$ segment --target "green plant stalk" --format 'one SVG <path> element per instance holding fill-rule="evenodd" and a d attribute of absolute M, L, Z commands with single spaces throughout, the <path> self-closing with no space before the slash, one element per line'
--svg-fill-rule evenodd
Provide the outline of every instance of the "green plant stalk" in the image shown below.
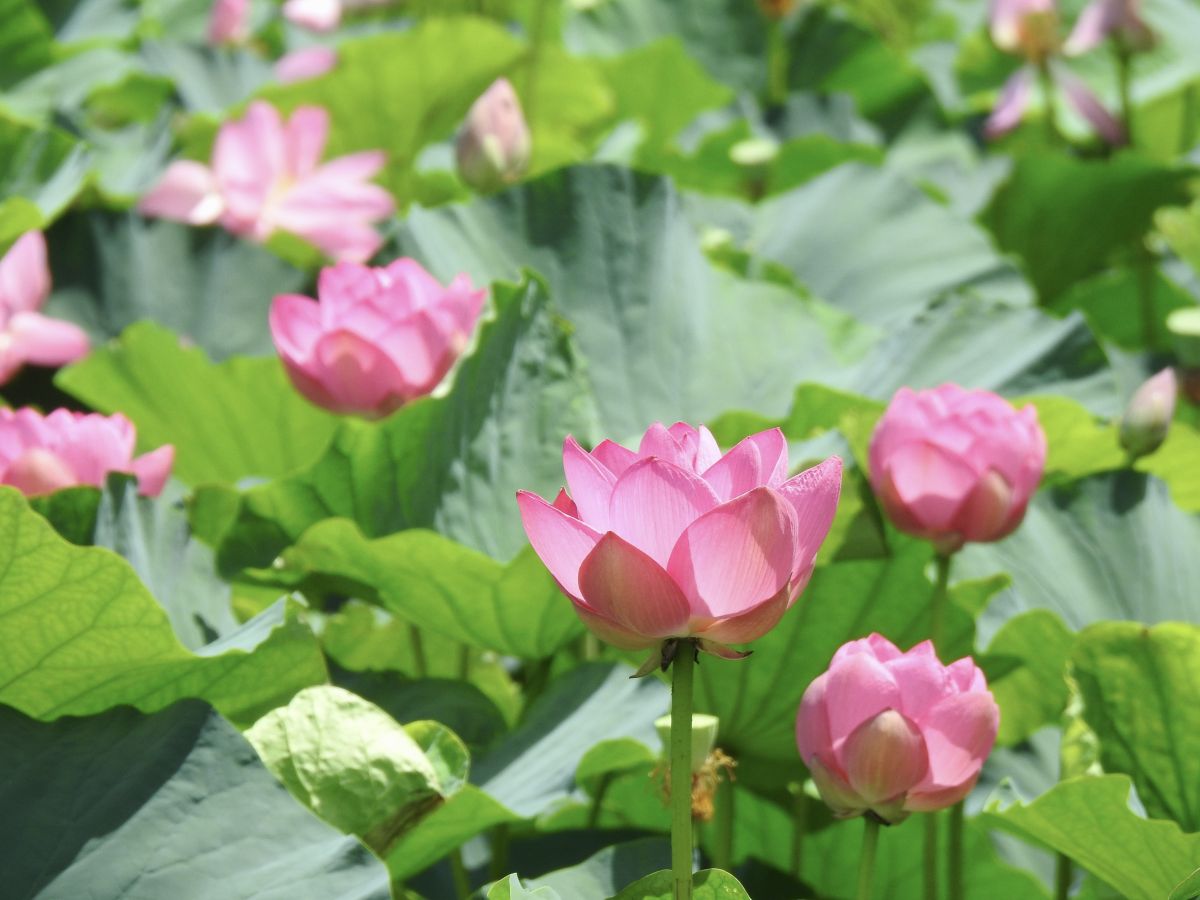
<path fill-rule="evenodd" d="M 1196 142 L 1196 129 L 1198 116 L 1197 103 L 1197 89 L 1193 83 L 1184 90 L 1182 115 L 1180 128 L 1179 149 L 1181 155 L 1190 151 Z"/>
<path fill-rule="evenodd" d="M 417 677 L 424 678 L 428 676 L 428 668 L 426 655 L 424 650 L 422 634 L 416 624 L 409 623 L 409 635 L 411 648 L 413 655 L 415 668 Z"/>
<path fill-rule="evenodd" d="M 962 800 L 950 808 L 948 831 L 948 849 L 947 872 L 948 894 L 950 900 L 961 900 L 965 897 L 964 878 L 964 855 L 963 851 L 964 837 L 964 805 Z"/>
<path fill-rule="evenodd" d="M 692 785 L 691 746 L 695 643 L 690 638 L 677 642 L 673 662 L 670 763 L 671 833 L 671 853 L 675 900 L 692 900 L 693 824 L 691 804 Z"/>
<path fill-rule="evenodd" d="M 938 824 L 939 818 L 937 812 L 929 812 L 924 814 L 923 881 L 923 892 L 924 900 L 939 900 L 938 857 Z"/>
<path fill-rule="evenodd" d="M 1134 146 L 1133 111 L 1131 96 L 1132 66 L 1132 56 L 1129 51 L 1115 42 L 1113 47 L 1117 76 L 1121 120 L 1125 131 L 1127 145 Z"/>
<path fill-rule="evenodd" d="M 605 772 L 600 777 L 589 810 L 586 828 L 593 829 L 597 827 L 602 809 L 603 802 L 613 778 L 613 773 Z"/>
<path fill-rule="evenodd" d="M 797 880 L 801 879 L 803 868 L 804 849 L 807 826 L 807 811 L 808 799 L 803 784 L 799 784 L 794 792 L 793 821 L 793 836 L 791 852 L 791 873 Z"/>
<path fill-rule="evenodd" d="M 489 836 L 491 845 L 491 861 L 489 870 L 492 881 L 497 881 L 504 878 L 509 872 L 509 827 L 507 823 L 501 823 L 492 829 Z"/>
<path fill-rule="evenodd" d="M 930 601 L 929 636 L 940 659 L 941 647 L 945 640 L 945 630 L 946 608 L 948 604 L 948 585 L 952 558 L 950 554 L 938 552 L 935 558 L 936 573 L 934 589 Z M 924 880 L 924 895 L 927 900 L 939 900 L 938 870 L 938 814 L 926 812 L 923 862 Z M 953 853 L 953 834 L 951 840 L 951 856 Z M 951 859 L 949 866 L 955 865 Z"/>
<path fill-rule="evenodd" d="M 731 780 L 725 779 L 719 786 L 715 811 L 715 830 L 713 852 L 713 863 L 715 868 L 730 871 L 732 863 L 736 804 L 734 786 Z"/>
<path fill-rule="evenodd" d="M 1136 273 L 1138 298 L 1145 349 L 1152 352 L 1157 338 L 1154 303 L 1154 284 L 1155 262 L 1153 254 L 1146 245 L 1144 238 L 1139 236 L 1137 240 L 1136 255 Z"/>
<path fill-rule="evenodd" d="M 1063 853 L 1057 853 L 1055 864 L 1055 900 L 1067 900 L 1073 876 L 1071 859 Z"/>
<path fill-rule="evenodd" d="M 601 654 L 601 648 L 599 639 L 589 631 L 584 634 L 583 654 L 583 658 L 588 661 L 599 659 Z"/>
<path fill-rule="evenodd" d="M 545 37 L 546 16 L 549 0 L 535 0 L 533 15 L 530 30 L 530 47 L 525 75 L 523 96 L 525 117 L 532 131 L 535 118 L 536 88 L 536 76 Z"/>
<path fill-rule="evenodd" d="M 458 900 L 469 900 L 471 892 L 470 879 L 463 860 L 461 846 L 454 849 L 450 856 L 450 862 L 455 889 Z"/>
<path fill-rule="evenodd" d="M 768 24 L 767 85 L 767 107 L 780 107 L 786 104 L 788 91 L 788 53 L 787 40 L 783 30 L 782 21 L 773 20 Z"/>
<path fill-rule="evenodd" d="M 1057 120 L 1057 107 L 1054 80 L 1047 60 L 1043 60 L 1038 63 L 1039 82 L 1043 96 L 1047 134 L 1050 144 L 1054 145 L 1060 142 L 1060 133 Z"/>
<path fill-rule="evenodd" d="M 856 897 L 860 900 L 870 900 L 872 893 L 873 880 L 880 827 L 879 821 L 874 815 L 869 814 L 863 817 L 865 824 Z"/>
<path fill-rule="evenodd" d="M 459 679 L 465 681 L 469 679 L 472 660 L 472 648 L 465 644 L 460 648 L 459 667 Z"/>

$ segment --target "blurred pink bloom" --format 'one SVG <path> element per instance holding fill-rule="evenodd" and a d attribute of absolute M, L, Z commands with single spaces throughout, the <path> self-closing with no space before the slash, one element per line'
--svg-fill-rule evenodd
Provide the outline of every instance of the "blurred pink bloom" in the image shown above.
<path fill-rule="evenodd" d="M 297 234 L 336 260 L 363 261 L 373 255 L 383 241 L 370 224 L 392 214 L 395 202 L 385 189 L 368 181 L 385 165 L 382 151 L 359 152 L 318 164 L 328 138 L 329 114 L 321 107 L 301 106 L 284 123 L 275 107 L 258 100 L 250 105 L 243 119 L 224 122 L 216 138 L 211 168 L 192 161 L 178 161 L 170 165 L 159 182 L 138 204 L 142 213 L 197 225 L 218 222 L 230 231 L 263 243 L 278 229 Z"/>
<path fill-rule="evenodd" d="M 1151 453 L 1165 441 L 1174 415 L 1179 387 L 1178 380 L 1173 368 L 1166 368 L 1144 382 L 1132 396 L 1121 420 L 1119 437 L 1121 446 L 1134 458 Z"/>
<path fill-rule="evenodd" d="M 413 259 L 401 259 L 378 269 L 345 263 L 323 269 L 317 286 L 320 302 L 298 295 L 280 295 L 274 299 L 269 316 L 273 339 L 294 386 L 314 404 L 339 413 L 354 413 L 373 418 L 386 415 L 404 404 L 433 390 L 451 368 L 472 334 L 486 298 L 486 290 L 474 290 L 467 275 L 458 275 L 448 288 L 442 286 Z"/>
<path fill-rule="evenodd" d="M 1140 0 L 1093 0 L 1082 12 L 1063 48 L 1065 55 L 1078 55 L 1093 49 L 1111 36 L 1117 39 L 1127 51 L 1150 50 L 1156 42 L 1156 36 L 1140 14 Z"/>
<path fill-rule="evenodd" d="M 1016 529 L 1041 478 L 1046 458 L 1046 440 L 1033 405 L 1018 411 L 996 394 L 948 384 L 918 393 L 904 387 L 896 393 L 871 437 L 869 455 L 871 485 L 892 522 L 902 531 L 933 541 L 941 553 L 954 552 L 966 542 L 998 541 Z"/>
<path fill-rule="evenodd" d="M 344 14 L 358 10 L 387 5 L 393 0 L 287 0 L 283 8 L 284 17 L 294 25 L 318 32 L 329 32 L 338 27 Z"/>
<path fill-rule="evenodd" d="M 516 181 L 527 168 L 531 150 L 531 136 L 515 91 L 507 79 L 499 78 L 473 104 L 456 139 L 456 158 L 460 175 L 465 182 L 478 190 L 489 190 Z"/>
<path fill-rule="evenodd" d="M 1035 62 L 1057 51 L 1059 47 L 1058 28 L 1058 14 L 1055 0 L 992 0 L 989 15 L 990 32 L 995 45 L 1005 52 L 1023 55 Z"/>
<path fill-rule="evenodd" d="M 889 824 L 899 822 L 910 813 L 938 810 L 955 804 L 970 792 L 996 739 L 1000 713 L 981 671 L 968 656 L 947 666 L 941 665 L 929 640 L 904 653 L 879 634 L 874 635 L 844 644 L 835 654 L 828 670 L 816 678 L 805 691 L 797 717 L 796 732 L 800 754 L 825 802 L 840 819 L 871 812 Z"/>
<path fill-rule="evenodd" d="M 276 78 L 279 82 L 287 84 L 320 76 L 331 70 L 337 63 L 337 54 L 332 48 L 313 46 L 288 53 L 277 61 L 274 68 Z"/>
<path fill-rule="evenodd" d="M 723 456 L 709 430 L 679 423 L 668 428 L 656 423 L 646 432 L 636 453 L 606 439 L 589 453 L 569 436 L 564 443 L 563 463 L 570 495 L 561 491 L 552 504 L 531 492 L 518 491 L 519 510 L 530 542 L 588 628 L 600 638 L 622 649 L 648 648 L 672 637 L 698 637 L 704 650 L 723 652 L 722 645 L 753 641 L 775 626 L 808 582 L 818 550 L 832 523 L 841 487 L 841 460 L 834 456 L 788 480 L 787 441 L 777 428 L 748 437 Z"/>
<path fill-rule="evenodd" d="M 1023 118 L 1030 101 L 1036 74 L 1032 67 L 1024 66 L 1017 70 L 1005 84 L 997 104 L 985 123 L 984 131 L 987 138 L 996 138 L 1016 128 Z"/>
<path fill-rule="evenodd" d="M 105 416 L 58 409 L 45 416 L 30 408 L 0 410 L 0 483 L 14 486 L 30 497 L 77 485 L 103 486 L 106 475 L 112 471 L 136 475 L 140 494 L 154 497 L 161 492 L 173 464 L 174 448 L 169 444 L 135 458 L 136 430 L 130 421 L 120 414 Z"/>
<path fill-rule="evenodd" d="M 72 323 L 44 316 L 38 312 L 50 293 L 51 277 L 47 261 L 47 247 L 41 231 L 30 231 L 20 237 L 0 261 L 0 384 L 6 383 L 26 364 L 45 366 L 62 366 L 83 356 L 89 351 L 89 340 L 85 332 Z"/>
<path fill-rule="evenodd" d="M 210 44 L 214 45 L 243 43 L 249 36 L 249 0 L 215 0 L 209 17 L 207 37 Z"/>

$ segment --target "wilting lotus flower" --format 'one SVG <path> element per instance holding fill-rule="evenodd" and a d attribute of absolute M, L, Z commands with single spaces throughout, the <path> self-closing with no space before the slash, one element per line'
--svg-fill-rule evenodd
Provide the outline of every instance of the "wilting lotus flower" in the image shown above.
<path fill-rule="evenodd" d="M 50 293 L 51 277 L 47 262 L 47 249 L 42 232 L 32 231 L 21 236 L 0 261 L 0 385 L 9 381 L 23 365 L 62 366 L 84 355 L 89 351 L 89 339 L 81 329 L 68 322 L 44 316 L 38 312 Z"/>
<path fill-rule="evenodd" d="M 994 42 L 1000 50 L 1025 57 L 1027 64 L 1017 70 L 1003 87 L 1000 98 L 984 126 L 985 134 L 992 139 L 1013 130 L 1021 121 L 1031 100 L 1038 70 L 1042 68 L 1084 119 L 1110 144 L 1119 144 L 1125 141 L 1124 128 L 1107 111 L 1083 81 L 1056 63 L 1054 58 L 1062 51 L 1056 0 L 993 0 L 990 11 L 990 30 Z"/>
<path fill-rule="evenodd" d="M 336 51 L 328 47 L 315 46 L 293 51 L 277 60 L 274 67 L 275 78 L 281 83 L 286 84 L 317 77 L 329 71 L 336 65 L 337 59 Z"/>
<path fill-rule="evenodd" d="M 1132 457 L 1139 457 L 1153 452 L 1165 441 L 1174 413 L 1179 386 L 1174 370 L 1167 368 L 1145 381 L 1133 395 L 1125 411 L 1120 424 L 1119 438 L 1121 447 Z"/>
<path fill-rule="evenodd" d="M 871 812 L 887 823 L 898 823 L 910 813 L 943 809 L 963 799 L 974 785 L 997 736 L 999 712 L 982 672 L 968 656 L 947 666 L 941 664 L 928 640 L 903 653 L 884 637 L 876 634 L 843 645 L 835 654 L 828 670 L 813 681 L 805 691 L 797 718 L 796 733 L 800 753 L 822 797 L 839 818 Z"/>
<path fill-rule="evenodd" d="M 0 483 L 13 486 L 30 496 L 45 494 L 70 486 L 85 485 L 102 486 L 108 472 L 122 472 L 136 475 L 140 494 L 154 497 L 160 493 L 170 472 L 174 457 L 174 448 L 169 444 L 135 458 L 136 430 L 130 421 L 120 414 L 106 416 L 59 409 L 45 416 L 30 408 L 17 409 L 3 408 L 0 412 Z"/>
<path fill-rule="evenodd" d="M 197 225 L 219 223 L 232 232 L 262 242 L 278 229 L 295 233 L 337 260 L 364 261 L 376 251 L 383 241 L 369 224 L 391 215 L 395 205 L 388 191 L 368 181 L 384 166 L 384 154 L 378 150 L 356 153 L 319 164 L 329 131 L 329 114 L 321 107 L 301 106 L 285 124 L 276 109 L 263 101 L 251 103 L 244 118 L 223 123 L 216 139 L 211 168 L 194 161 L 172 162 L 157 185 L 138 204 L 142 213 Z"/>
<path fill-rule="evenodd" d="M 335 412 L 381 417 L 436 387 L 468 342 L 486 298 L 486 290 L 474 290 L 467 275 L 458 275 L 448 287 L 443 287 L 413 259 L 401 259 L 378 269 L 347 263 L 323 269 L 318 280 L 319 302 L 297 294 L 276 296 L 269 313 L 271 334 L 293 384 L 309 401 Z"/>
<path fill-rule="evenodd" d="M 456 158 L 460 175 L 465 182 L 478 190 L 489 190 L 516 181 L 524 172 L 528 164 L 531 150 L 531 136 L 515 91 L 507 79 L 499 78 L 474 102 L 456 139 Z"/>
<path fill-rule="evenodd" d="M 893 523 L 904 532 L 933 541 L 941 553 L 952 553 L 969 541 L 996 541 L 1016 529 L 1040 480 L 1045 463 L 1046 441 L 1032 405 L 1018 411 L 996 394 L 949 384 L 918 393 L 903 387 L 894 396 L 872 437 L 869 453 L 870 477 L 873 489 Z"/>
<path fill-rule="evenodd" d="M 1083 11 L 1063 48 L 1065 55 L 1078 55 L 1093 49 L 1110 36 L 1116 40 L 1124 52 L 1146 51 L 1152 49 L 1156 42 L 1156 36 L 1140 14 L 1140 0 L 1093 0 Z"/>
<path fill-rule="evenodd" d="M 709 430 L 679 423 L 668 428 L 656 423 L 645 434 L 636 453 L 606 439 L 589 454 L 571 436 L 565 440 L 563 462 L 570 495 L 561 491 L 552 505 L 533 493 L 520 491 L 517 497 L 525 530 L 535 551 L 575 606 L 585 625 L 600 638 L 623 649 L 649 648 L 673 637 L 699 637 L 702 649 L 721 652 L 721 645 L 752 641 L 773 628 L 808 582 L 817 552 L 831 525 L 840 491 L 842 462 L 836 456 L 787 480 L 787 443 L 778 428 L 748 437 L 723 456 Z"/>
<path fill-rule="evenodd" d="M 215 45 L 244 43 L 249 35 L 249 0 L 215 0 L 209 18 L 207 35 L 209 43 Z"/>

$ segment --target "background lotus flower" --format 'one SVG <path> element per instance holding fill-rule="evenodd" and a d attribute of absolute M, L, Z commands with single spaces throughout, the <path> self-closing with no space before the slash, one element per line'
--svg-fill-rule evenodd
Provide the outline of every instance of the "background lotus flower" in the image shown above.
<path fill-rule="evenodd" d="M 1142 17 L 1139 0 L 1093 0 L 1082 12 L 1063 48 L 1065 55 L 1080 55 L 1098 46 L 1110 37 L 1116 38 L 1125 52 L 1152 50 L 1156 42 L 1156 35 Z"/>
<path fill-rule="evenodd" d="M 388 191 L 368 181 L 385 165 L 383 152 L 370 151 L 343 156 L 319 165 L 329 130 L 329 114 L 321 107 L 305 106 L 297 108 L 285 124 L 273 106 L 259 100 L 250 105 L 243 119 L 222 124 L 215 143 L 211 168 L 190 160 L 171 163 L 158 184 L 142 200 L 138 208 L 142 213 L 197 225 L 218 222 L 232 232 L 262 242 L 279 228 L 297 234 L 337 260 L 363 261 L 373 255 L 383 241 L 369 224 L 391 215 L 395 204 Z"/>
<path fill-rule="evenodd" d="M 355 10 L 387 5 L 393 0 L 287 0 L 283 7 L 284 17 L 294 25 L 316 32 L 328 32 L 337 28 L 344 14 Z"/>
<path fill-rule="evenodd" d="M 243 43 L 249 36 L 249 0 L 215 0 L 209 18 L 207 33 L 208 42 L 214 45 Z"/>
<path fill-rule="evenodd" d="M 1040 480 L 1045 463 L 1046 441 L 1032 405 L 1018 411 L 996 394 L 949 384 L 917 393 L 904 387 L 895 394 L 872 436 L 869 454 L 870 476 L 873 489 L 893 523 L 904 532 L 933 541 L 941 553 L 955 552 L 966 541 L 996 541 L 1016 529 Z"/>
<path fill-rule="evenodd" d="M 330 48 L 321 46 L 314 46 L 293 51 L 277 60 L 274 67 L 275 76 L 278 81 L 286 84 L 317 77 L 329 71 L 336 65 L 337 59 L 336 51 Z"/>
<path fill-rule="evenodd" d="M 982 672 L 968 656 L 944 667 L 927 640 L 905 653 L 879 634 L 846 643 L 835 654 L 828 670 L 808 685 L 795 724 L 799 751 L 823 798 L 837 817 L 850 817 L 870 811 L 886 822 L 897 823 L 913 812 L 938 810 L 955 804 L 970 792 L 996 739 L 1000 714 Z"/>
<path fill-rule="evenodd" d="M 531 151 L 531 136 L 515 91 L 507 79 L 499 78 L 474 102 L 456 139 L 456 159 L 460 175 L 465 182 L 478 190 L 489 190 L 516 181 L 527 168 Z"/>
<path fill-rule="evenodd" d="M 434 389 L 466 345 L 482 309 L 487 291 L 474 289 L 466 275 L 458 275 L 448 287 L 443 287 L 414 260 L 402 258 L 381 269 L 345 263 L 323 269 L 318 280 L 319 302 L 297 294 L 276 296 L 269 314 L 272 337 L 294 385 L 310 401 L 331 411 L 379 417 Z"/>
<path fill-rule="evenodd" d="M 646 432 L 636 453 L 606 439 L 589 453 L 569 436 L 564 443 L 563 462 L 570 495 L 562 491 L 552 504 L 528 491 L 517 492 L 520 512 L 530 542 L 584 622 L 600 638 L 625 650 L 652 647 L 671 637 L 699 637 L 705 650 L 754 640 L 775 626 L 809 580 L 817 552 L 831 525 L 840 491 L 842 462 L 836 456 L 787 480 L 787 442 L 778 428 L 748 437 L 723 456 L 709 430 L 678 423 L 668 428 L 656 423 Z"/>
<path fill-rule="evenodd" d="M 1165 441 L 1174 415 L 1179 386 L 1175 371 L 1171 368 L 1166 368 L 1147 380 L 1137 389 L 1126 408 L 1120 424 L 1119 438 L 1121 447 L 1133 458 L 1152 453 Z"/>
<path fill-rule="evenodd" d="M 8 382 L 23 365 L 61 366 L 80 358 L 89 351 L 89 340 L 85 332 L 74 324 L 42 315 L 38 311 L 50 294 L 51 280 L 45 240 L 41 232 L 31 231 L 21 236 L 0 261 L 0 385 Z"/>
<path fill-rule="evenodd" d="M 106 416 L 59 409 L 45 416 L 30 408 L 14 409 L 0 409 L 0 483 L 11 485 L 30 496 L 49 493 L 61 488 L 78 485 L 102 486 L 109 472 L 125 472 L 137 476 L 140 494 L 154 497 L 160 493 L 170 472 L 174 457 L 174 447 L 167 445 L 135 458 L 136 431 L 132 423 L 120 414 Z"/>

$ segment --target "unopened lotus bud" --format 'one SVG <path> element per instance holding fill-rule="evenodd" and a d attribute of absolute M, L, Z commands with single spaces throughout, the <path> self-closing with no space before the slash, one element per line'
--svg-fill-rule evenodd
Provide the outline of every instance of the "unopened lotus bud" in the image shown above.
<path fill-rule="evenodd" d="M 496 80 L 473 104 L 456 139 L 456 158 L 460 177 L 468 184 L 480 191 L 492 190 L 515 181 L 526 171 L 531 151 L 531 137 L 515 90 L 506 78 Z"/>
<path fill-rule="evenodd" d="M 716 743 L 719 721 L 716 716 L 696 713 L 692 717 L 692 740 L 691 763 L 693 775 L 699 773 L 703 768 Z M 669 753 L 671 733 L 671 715 L 665 715 L 654 722 L 665 751 Z"/>
<path fill-rule="evenodd" d="M 1131 457 L 1135 458 L 1154 452 L 1166 438 L 1174 413 L 1178 388 L 1178 382 L 1173 369 L 1167 368 L 1144 382 L 1133 395 L 1126 409 L 1120 425 L 1120 444 Z"/>

